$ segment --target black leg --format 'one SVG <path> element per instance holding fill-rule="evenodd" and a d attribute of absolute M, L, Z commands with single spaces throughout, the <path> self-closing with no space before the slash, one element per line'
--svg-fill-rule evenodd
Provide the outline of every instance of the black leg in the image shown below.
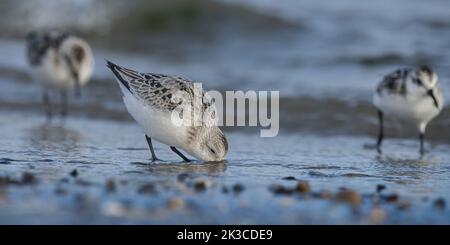
<path fill-rule="evenodd" d="M 154 149 L 153 147 L 151 138 L 146 135 L 145 135 L 148 145 L 152 155 L 152 162 L 154 162 L 158 160 L 159 160 L 156 156 L 155 151 L 154 153 Z"/>
<path fill-rule="evenodd" d="M 82 97 L 81 96 L 81 86 L 79 81 L 78 80 L 77 78 L 75 85 L 75 96 L 78 98 Z"/>
<path fill-rule="evenodd" d="M 425 154 L 424 141 L 425 137 L 425 133 L 423 133 L 421 132 L 419 136 L 420 144 L 420 154 L 423 156 Z"/>
<path fill-rule="evenodd" d="M 50 99 L 48 92 L 49 91 L 44 91 L 43 94 L 43 104 L 48 121 L 49 119 L 50 121 L 52 117 L 52 113 Z"/>
<path fill-rule="evenodd" d="M 379 126 L 379 133 L 377 143 L 377 149 L 378 153 L 381 153 L 381 146 L 384 136 L 383 113 L 381 110 L 378 110 Z"/>
<path fill-rule="evenodd" d="M 61 91 L 61 106 L 62 106 L 61 111 L 61 115 L 64 119 L 67 116 L 68 112 L 68 99 L 67 92 L 65 91 Z"/>
<path fill-rule="evenodd" d="M 191 160 L 190 160 L 186 157 L 174 147 L 173 146 L 169 147 L 171 148 L 171 150 L 181 157 L 185 162 L 191 162 Z"/>

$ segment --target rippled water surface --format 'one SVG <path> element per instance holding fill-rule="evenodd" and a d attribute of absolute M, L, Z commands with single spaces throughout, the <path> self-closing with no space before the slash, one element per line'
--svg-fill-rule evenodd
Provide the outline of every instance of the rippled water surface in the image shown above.
<path fill-rule="evenodd" d="M 329 223 L 377 223 L 371 217 L 371 210 L 376 206 L 386 207 L 384 222 L 395 223 L 449 223 L 448 211 L 436 208 L 434 202 L 441 197 L 447 197 L 450 190 L 449 175 L 448 146 L 440 144 L 430 146 L 433 153 L 421 159 L 417 152 L 417 142 L 408 140 L 393 140 L 386 144 L 386 154 L 380 158 L 372 149 L 365 149 L 364 145 L 374 140 L 366 137 L 323 136 L 292 134 L 270 139 L 261 139 L 255 136 L 237 132 L 229 134 L 230 153 L 226 163 L 180 163 L 178 157 L 163 145 L 156 145 L 156 152 L 166 162 L 150 163 L 148 150 L 140 129 L 134 123 L 120 123 L 108 121 L 70 118 L 65 122 L 46 123 L 44 118 L 33 114 L 26 116 L 14 113 L 1 112 L 0 124 L 4 132 L 0 144 L 2 182 L 7 176 L 24 183 L 12 184 L 6 189 L 0 189 L 0 223 L 173 223 Z M 357 191 L 364 197 L 362 203 L 357 212 L 349 205 L 314 196 L 323 191 L 329 191 L 333 195 L 342 187 Z M 274 189 L 278 185 L 290 188 L 296 184 L 292 177 L 310 182 L 311 194 L 278 194 Z M 378 184 L 386 185 L 385 195 L 398 194 L 399 200 L 393 203 L 375 204 L 372 196 Z M 28 182 L 22 179 L 23 172 L 33 174 L 34 180 Z"/>

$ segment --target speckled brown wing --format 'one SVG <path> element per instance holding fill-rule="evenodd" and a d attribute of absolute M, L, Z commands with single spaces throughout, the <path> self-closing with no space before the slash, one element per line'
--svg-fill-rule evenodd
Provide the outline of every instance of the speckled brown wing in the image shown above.
<path fill-rule="evenodd" d="M 195 87 L 193 81 L 181 77 L 150 73 L 142 73 L 118 66 L 108 61 L 108 66 L 114 73 L 121 83 L 134 95 L 141 99 L 146 103 L 154 108 L 166 111 L 172 111 L 181 105 L 187 105 L 194 106 L 195 110 L 203 112 L 210 111 L 216 112 L 215 110 L 211 110 L 212 102 L 211 98 L 205 94 L 203 90 Z M 196 100 L 195 96 L 202 96 Z"/>
<path fill-rule="evenodd" d="M 129 82 L 130 87 L 134 94 L 151 106 L 158 109 L 171 111 L 182 104 L 189 105 L 193 103 L 194 97 L 194 92 L 193 83 L 183 79 L 157 74 L 141 74 L 145 77 L 138 79 L 131 79 Z"/>

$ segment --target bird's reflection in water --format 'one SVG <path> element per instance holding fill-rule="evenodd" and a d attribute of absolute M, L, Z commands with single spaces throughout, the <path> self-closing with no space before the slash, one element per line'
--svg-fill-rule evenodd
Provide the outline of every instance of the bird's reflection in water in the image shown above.
<path fill-rule="evenodd" d="M 41 125 L 30 130 L 30 134 L 31 146 L 40 151 L 62 152 L 64 153 L 76 151 L 78 147 L 78 144 L 82 137 L 80 133 L 74 130 L 64 127 L 64 125 L 54 125 L 47 123 Z"/>
<path fill-rule="evenodd" d="M 218 175 L 226 171 L 227 167 L 227 161 L 223 161 L 221 162 L 209 162 L 201 163 L 203 162 L 180 163 L 176 163 L 172 162 L 168 163 L 164 162 L 160 163 L 161 162 L 155 163 L 139 163 L 138 165 L 144 167 L 145 171 L 149 171 L 157 175 L 173 175 L 186 173 L 195 174 Z"/>
<path fill-rule="evenodd" d="M 416 158 L 412 158 L 397 156 L 381 155 L 377 155 L 375 159 L 380 163 L 383 164 L 388 164 L 390 165 L 395 164 L 399 167 L 421 167 L 425 166 L 430 163 L 434 162 L 428 158 L 424 156 L 420 156 Z"/>
<path fill-rule="evenodd" d="M 417 183 L 427 181 L 427 179 L 431 177 L 429 174 L 430 169 L 434 168 L 434 161 L 423 157 L 413 158 L 400 157 L 388 156 L 382 155 L 384 156 L 377 156 L 376 158 L 378 166 L 377 168 L 380 172 L 381 176 L 384 176 L 384 180 L 396 182 L 403 184 L 408 183 Z"/>

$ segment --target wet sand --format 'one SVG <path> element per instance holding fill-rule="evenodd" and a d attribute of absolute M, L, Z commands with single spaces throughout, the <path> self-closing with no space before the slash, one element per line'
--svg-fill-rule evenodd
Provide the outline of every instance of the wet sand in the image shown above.
<path fill-rule="evenodd" d="M 19 113 L 2 110 L 0 114 L 0 125 L 4 133 L 0 141 L 0 224 L 236 224 L 450 224 L 450 214 L 446 203 L 449 191 L 447 154 L 448 146 L 437 144 L 432 146 L 432 153 L 423 159 L 410 157 L 417 155 L 415 140 L 393 140 L 386 144 L 386 155 L 380 157 L 371 149 L 365 149 L 364 144 L 370 143 L 373 139 L 362 137 L 324 136 L 283 134 L 277 138 L 261 139 L 253 135 L 240 132 L 229 133 L 231 150 L 226 163 L 183 163 L 165 146 L 157 144 L 156 149 L 159 155 L 166 162 L 150 163 L 148 150 L 141 131 L 133 122 L 117 122 L 99 119 L 69 118 L 64 122 L 56 120 L 50 124 L 38 113 Z"/>

